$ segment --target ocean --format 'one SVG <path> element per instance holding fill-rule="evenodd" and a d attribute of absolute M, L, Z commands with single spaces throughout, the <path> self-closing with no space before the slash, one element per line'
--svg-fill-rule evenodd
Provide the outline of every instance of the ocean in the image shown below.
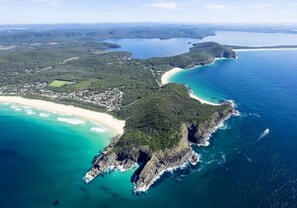
<path fill-rule="evenodd" d="M 213 136 L 209 147 L 198 149 L 202 161 L 198 173 L 191 174 L 192 179 L 197 180 L 190 190 L 197 196 L 194 201 L 202 207 L 296 207 L 297 167 L 296 163 L 297 153 L 297 131 L 296 127 L 297 119 L 297 50 L 295 51 L 262 51 L 240 52 L 238 60 L 226 60 L 218 61 L 214 64 L 178 73 L 171 78 L 171 82 L 186 84 L 193 90 L 195 94 L 209 101 L 217 102 L 227 99 L 234 100 L 241 115 L 231 119 L 218 131 Z M 188 203 L 194 205 L 189 199 Z"/>
<path fill-rule="evenodd" d="M 253 51 L 239 53 L 239 59 L 217 61 L 215 64 L 181 72 L 173 76 L 170 81 L 188 85 L 198 95 L 209 101 L 218 102 L 228 99 L 234 100 L 241 115 L 230 119 L 212 136 L 209 146 L 196 148 L 201 158 L 201 163 L 195 168 L 188 168 L 165 174 L 147 193 L 133 196 L 131 179 L 133 170 L 123 173 L 118 171 L 99 177 L 87 186 L 81 179 L 91 165 L 94 156 L 100 152 L 110 141 L 112 135 L 107 129 L 96 132 L 90 131 L 93 127 L 102 128 L 93 124 L 81 121 L 66 115 L 59 115 L 13 105 L 0 105 L 0 207 L 109 207 L 201 207 L 205 208 L 228 207 L 296 207 L 297 184 L 297 127 L 297 51 Z"/>
<path fill-rule="evenodd" d="M 132 184 L 129 182 L 131 171 L 123 174 L 119 172 L 113 174 L 109 177 L 104 178 L 104 182 L 98 180 L 91 184 L 86 185 L 82 179 L 87 170 L 91 167 L 94 156 L 110 143 L 113 134 L 107 130 L 99 126 L 73 117 L 69 115 L 61 115 L 38 110 L 25 108 L 19 105 L 8 105 L 0 105 L 0 203 L 0 208 L 9 207 L 51 207 L 55 205 L 58 207 L 85 207 L 85 205 L 93 207 L 97 207 L 102 199 L 106 200 L 110 200 L 119 193 L 124 193 L 129 190 L 127 196 L 131 197 Z M 112 189 L 121 183 L 121 188 Z"/>

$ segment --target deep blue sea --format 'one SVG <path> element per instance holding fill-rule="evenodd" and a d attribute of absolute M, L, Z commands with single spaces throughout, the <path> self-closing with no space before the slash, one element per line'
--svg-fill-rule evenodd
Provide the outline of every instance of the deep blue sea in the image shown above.
<path fill-rule="evenodd" d="M 207 100 L 215 102 L 226 99 L 231 99 L 235 101 L 242 116 L 230 119 L 221 130 L 217 131 L 213 137 L 209 147 L 199 149 L 202 160 L 199 173 L 193 173 L 187 180 L 192 180 L 191 193 L 198 196 L 194 199 L 187 199 L 188 206 L 197 203 L 197 207 L 245 207 L 297 207 L 297 165 L 296 161 L 297 155 L 297 59 L 297 50 L 295 51 L 282 51 L 240 52 L 238 60 L 229 60 L 217 61 L 214 65 L 199 67 L 194 70 L 183 71 L 171 78 L 171 82 L 186 84 L 198 95 Z M 267 128 L 271 131 L 266 136 L 260 137 Z"/>
<path fill-rule="evenodd" d="M 98 178 L 92 183 L 87 185 L 81 180 L 85 172 L 90 167 L 93 157 L 109 143 L 112 134 L 107 131 L 103 132 L 94 132 L 90 130 L 97 125 L 86 122 L 75 125 L 58 121 L 58 118 L 65 116 L 12 105 L 0 105 L 0 207 L 74 207 L 171 207 L 196 207 L 207 208 L 228 207 L 232 208 L 271 207 L 296 207 L 297 201 L 297 127 L 297 51 L 264 51 L 260 52 L 239 52 L 239 59 L 219 61 L 212 65 L 181 72 L 171 78 L 171 82 L 186 84 L 193 89 L 194 93 L 210 101 L 218 102 L 222 100 L 231 99 L 235 101 L 238 109 L 242 114 L 238 117 L 233 117 L 220 129 L 212 136 L 209 147 L 200 147 L 196 149 L 201 158 L 201 162 L 196 168 L 180 170 L 173 173 L 167 173 L 145 194 L 133 196 L 130 180 L 133 170 L 124 173 L 116 172 Z M 261 134 L 267 129 L 271 131 L 261 139 Z"/>

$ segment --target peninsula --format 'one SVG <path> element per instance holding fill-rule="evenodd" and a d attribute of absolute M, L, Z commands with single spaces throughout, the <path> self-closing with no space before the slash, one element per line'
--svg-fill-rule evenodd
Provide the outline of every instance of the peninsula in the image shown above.
<path fill-rule="evenodd" d="M 126 170 L 138 163 L 139 167 L 135 172 L 131 180 L 134 184 L 134 193 L 147 191 L 151 186 L 164 172 L 182 167 L 187 164 L 196 165 L 199 161 L 199 156 L 192 150 L 192 145 L 207 145 L 209 138 L 219 125 L 235 113 L 234 104 L 228 101 L 219 105 L 209 105 L 198 102 L 189 95 L 188 89 L 184 86 L 164 83 L 164 71 L 170 67 L 178 67 L 191 68 L 195 66 L 209 64 L 214 62 L 216 58 L 236 58 L 235 53 L 229 48 L 213 43 L 204 43 L 195 45 L 191 48 L 189 53 L 174 57 L 162 58 L 154 58 L 146 61 L 152 69 L 153 74 L 162 66 L 165 70 L 158 74 L 163 76 L 155 78 L 158 84 L 158 78 L 163 82 L 159 87 L 159 89 L 146 97 L 136 101 L 133 105 L 124 107 L 124 111 L 119 112 L 118 116 L 122 118 L 128 118 L 124 135 L 119 137 L 114 138 L 113 142 L 97 157 L 92 168 L 87 173 L 84 178 L 87 183 L 91 182 L 96 176 L 120 167 L 122 170 Z M 180 69 L 176 68 L 173 71 L 175 72 Z"/>
<path fill-rule="evenodd" d="M 235 113 L 233 102 L 227 101 L 219 105 L 209 105 L 192 98 L 187 87 L 176 84 L 162 84 L 162 76 L 173 68 L 181 68 L 188 69 L 201 65 L 213 63 L 216 58 L 236 58 L 235 52 L 229 47 L 223 46 L 213 42 L 194 44 L 187 53 L 170 57 L 157 57 L 146 59 L 131 59 L 131 54 L 127 52 L 108 52 L 105 48 L 118 47 L 109 43 L 67 41 L 53 44 L 41 44 L 18 45 L 14 48 L 7 50 L 2 50 L 0 54 L 0 95 L 4 96 L 0 100 L 15 103 L 24 104 L 23 101 L 33 107 L 41 107 L 35 103 L 47 105 L 49 101 L 65 105 L 46 110 L 64 109 L 70 105 L 74 106 L 68 108 L 80 112 L 80 116 L 89 115 L 93 111 L 98 111 L 105 114 L 94 114 L 90 118 L 98 117 L 97 121 L 103 122 L 109 119 L 118 122 L 110 129 L 117 129 L 117 135 L 109 146 L 94 159 L 93 165 L 87 172 L 84 179 L 88 184 L 97 176 L 119 167 L 126 170 L 138 163 L 138 168 L 131 179 L 134 184 L 134 193 L 147 191 L 155 181 L 166 171 L 181 167 L 187 164 L 196 165 L 199 161 L 199 157 L 193 150 L 192 145 L 207 145 L 209 138 L 218 125 Z M 30 98 L 30 101 L 16 97 Z M 87 109 L 92 111 L 84 111 L 79 108 Z"/>

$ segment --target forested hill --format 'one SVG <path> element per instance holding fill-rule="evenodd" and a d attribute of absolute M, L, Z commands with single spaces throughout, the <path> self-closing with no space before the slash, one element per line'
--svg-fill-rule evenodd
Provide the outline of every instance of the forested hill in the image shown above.
<path fill-rule="evenodd" d="M 147 62 L 152 65 L 157 67 L 159 66 L 170 65 L 171 67 L 190 68 L 199 65 L 203 65 L 208 64 L 214 61 L 214 58 L 222 57 L 229 58 L 235 58 L 236 54 L 232 51 L 230 47 L 224 46 L 214 42 L 207 42 L 203 43 L 195 44 L 190 48 L 190 52 L 183 54 L 170 57 L 165 57 L 159 58 L 157 57 L 148 59 Z"/>
<path fill-rule="evenodd" d="M 215 58 L 235 58 L 236 54 L 229 48 L 209 41 L 209 43 L 197 44 L 192 47 L 188 53 L 172 57 L 160 58 L 155 58 L 144 60 L 139 60 L 151 74 L 146 78 L 145 85 L 135 86 L 133 95 L 135 97 L 128 97 L 129 102 L 118 111 L 113 112 L 118 117 L 126 120 L 125 132 L 122 136 L 114 140 L 110 146 L 95 159 L 93 166 L 87 173 L 84 181 L 89 182 L 112 166 L 120 166 L 126 169 L 130 168 L 136 163 L 141 165 L 135 172 L 132 178 L 135 193 L 147 190 L 164 171 L 181 166 L 187 163 L 198 164 L 199 158 L 192 148 L 190 143 L 201 145 L 206 144 L 209 137 L 219 124 L 227 119 L 235 112 L 233 104 L 228 102 L 218 106 L 204 105 L 190 97 L 187 87 L 176 84 L 170 84 L 163 86 L 157 85 L 158 81 L 163 73 L 173 67 L 183 67 L 187 68 L 202 64 L 207 64 L 213 62 Z"/>
<path fill-rule="evenodd" d="M 7 31 L 0 31 L 0 44 L 19 44 L 28 43 L 62 41 L 94 41 L 110 39 L 133 38 L 158 38 L 162 39 L 179 38 L 188 38 L 201 39 L 208 36 L 215 35 L 213 30 L 196 26 L 185 25 L 178 27 L 171 25 L 132 25 L 127 24 L 116 27 L 113 25 L 98 25 L 80 26 L 67 28 L 67 26 L 61 27 L 39 26 L 42 28 L 28 28 L 24 30 L 14 30 L 13 28 Z"/>
<path fill-rule="evenodd" d="M 187 68 L 201 64 L 211 63 L 217 57 L 226 57 L 231 58 L 236 55 L 231 49 L 213 42 L 198 44 L 192 47 L 190 52 L 177 56 L 161 58 L 154 58 L 143 60 L 138 60 L 130 59 L 131 54 L 127 52 L 106 52 L 105 49 L 109 47 L 120 47 L 112 44 L 93 42 L 66 42 L 64 43 L 35 45 L 21 46 L 8 50 L 4 50 L 0 51 L 0 86 L 9 86 L 14 87 L 17 92 L 27 83 L 45 82 L 49 84 L 55 80 L 64 80 L 69 81 L 73 84 L 54 88 L 47 85 L 45 88 L 60 93 L 68 93 L 79 92 L 87 90 L 91 91 L 102 92 L 109 88 L 123 88 L 123 93 L 121 105 L 125 106 L 159 89 L 158 81 L 163 73 L 173 67 L 183 67 Z M 75 100 L 67 99 L 67 102 L 71 102 L 74 104 L 81 104 Z M 99 106 L 95 106 L 94 110 L 107 110 Z M 94 107 L 88 103 L 84 103 L 84 107 Z M 41 92 L 37 91 L 33 93 L 43 96 Z"/>

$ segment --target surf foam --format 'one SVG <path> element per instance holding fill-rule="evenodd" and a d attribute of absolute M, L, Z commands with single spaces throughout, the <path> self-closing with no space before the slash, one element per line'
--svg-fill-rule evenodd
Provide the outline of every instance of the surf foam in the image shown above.
<path fill-rule="evenodd" d="M 78 119 L 70 118 L 57 118 L 58 121 L 64 122 L 69 124 L 76 125 L 84 124 L 86 122 Z"/>
<path fill-rule="evenodd" d="M 31 110 L 27 110 L 26 113 L 29 115 L 35 115 L 36 113 L 35 112 Z"/>
<path fill-rule="evenodd" d="M 40 117 L 44 117 L 45 118 L 50 116 L 50 114 L 44 113 L 40 113 L 39 115 Z"/>
<path fill-rule="evenodd" d="M 10 108 L 16 111 L 21 111 L 22 109 L 17 106 L 13 105 L 11 106 L 10 107 Z"/>
<path fill-rule="evenodd" d="M 106 130 L 102 128 L 97 127 L 93 127 L 92 126 L 91 131 L 95 132 L 100 133 L 106 132 Z"/>

